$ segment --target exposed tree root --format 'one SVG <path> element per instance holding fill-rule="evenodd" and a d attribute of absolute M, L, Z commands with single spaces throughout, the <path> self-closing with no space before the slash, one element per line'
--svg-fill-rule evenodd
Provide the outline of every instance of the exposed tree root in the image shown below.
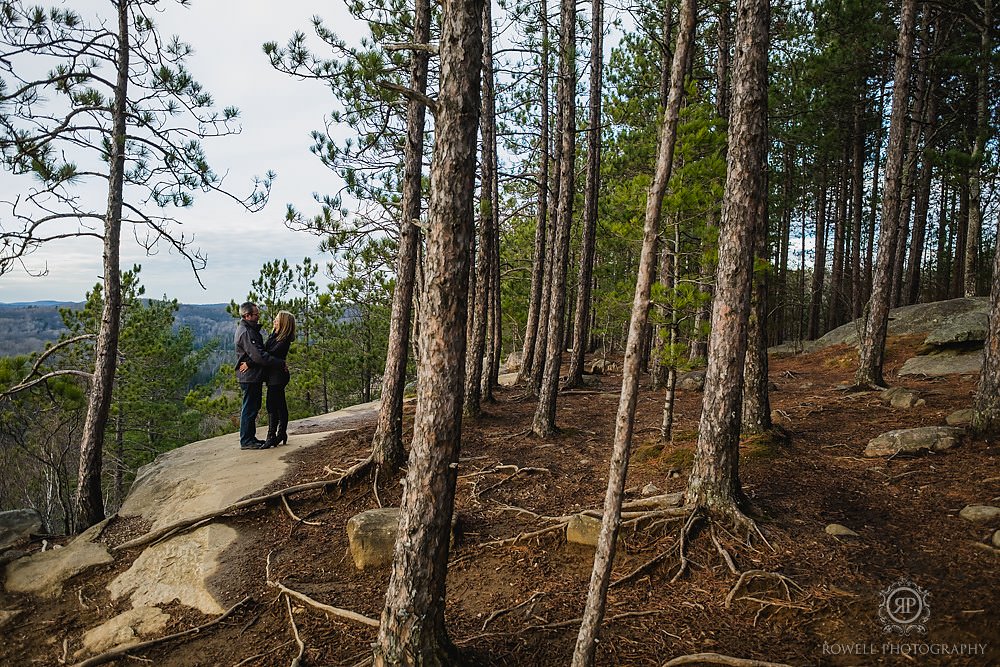
<path fill-rule="evenodd" d="M 293 520 L 299 523 L 312 526 L 320 526 L 324 525 L 323 523 L 310 521 L 300 518 L 293 512 L 287 500 L 286 494 L 281 496 L 281 501 L 286 512 Z"/>
<path fill-rule="evenodd" d="M 676 657 L 663 664 L 662 667 L 676 667 L 682 665 L 693 665 L 714 664 L 725 665 L 731 667 L 792 667 L 784 663 L 779 663 L 750 659 L 738 658 L 715 653 L 699 653 Z"/>
<path fill-rule="evenodd" d="M 294 642 L 294 640 L 290 640 L 275 646 L 268 651 L 250 656 L 233 665 L 233 667 L 240 667 L 271 654 L 272 653 L 285 647 Z"/>
<path fill-rule="evenodd" d="M 474 491 L 473 496 L 480 497 L 484 495 L 488 492 L 504 484 L 512 479 L 516 476 L 523 473 L 534 473 L 539 472 L 550 473 L 550 469 L 539 467 L 526 467 L 520 468 L 513 465 L 502 465 L 494 468 L 494 471 L 513 469 L 513 472 L 501 480 L 480 491 Z"/>
<path fill-rule="evenodd" d="M 315 608 L 341 618 L 376 628 L 379 626 L 379 621 L 350 610 L 335 607 L 319 602 L 300 592 L 285 586 L 280 582 L 272 579 L 270 572 L 270 563 L 272 553 L 268 553 L 265 566 L 266 585 L 276 588 L 287 597 L 292 597 Z"/>
<path fill-rule="evenodd" d="M 752 569 L 742 573 L 736 583 L 727 595 L 725 601 L 725 608 L 729 609 L 736 596 L 740 591 L 751 579 L 758 578 L 773 579 L 778 581 L 783 587 L 788 600 L 791 601 L 792 597 L 789 584 L 800 591 L 802 590 L 801 586 L 786 576 L 779 573 L 756 569 Z"/>
<path fill-rule="evenodd" d="M 288 595 L 285 596 L 285 601 L 290 623 L 294 638 L 299 650 L 297 655 L 293 659 L 290 664 L 290 667 L 299 667 L 305 651 L 305 645 L 300 636 L 293 615 Z"/>
<path fill-rule="evenodd" d="M 355 481 L 366 474 L 372 465 L 373 460 L 370 456 L 348 469 L 340 478 L 332 480 L 322 480 L 289 487 L 269 494 L 242 500 L 221 509 L 185 519 L 149 532 L 139 537 L 112 548 L 111 551 L 119 551 L 152 544 L 183 531 L 195 528 L 223 516 L 244 508 L 267 503 L 284 497 L 291 494 L 334 486 L 341 492 L 348 483 Z"/>
<path fill-rule="evenodd" d="M 710 527 L 710 536 L 717 550 L 725 562 L 732 573 L 738 576 L 741 574 L 728 551 L 721 544 L 716 535 L 715 527 L 714 525 Z"/>
<path fill-rule="evenodd" d="M 481 630 L 485 631 L 489 624 L 501 616 L 521 608 L 535 601 L 545 594 L 542 592 L 537 591 L 524 601 L 516 605 L 503 609 L 492 612 L 483 623 Z"/>
<path fill-rule="evenodd" d="M 200 632 L 217 624 L 224 620 L 240 607 L 253 598 L 247 596 L 227 610 L 221 615 L 208 623 L 173 634 L 122 647 L 117 648 L 77 663 L 72 667 L 89 667 L 106 663 L 124 656 L 125 654 L 143 650 L 152 646 Z"/>

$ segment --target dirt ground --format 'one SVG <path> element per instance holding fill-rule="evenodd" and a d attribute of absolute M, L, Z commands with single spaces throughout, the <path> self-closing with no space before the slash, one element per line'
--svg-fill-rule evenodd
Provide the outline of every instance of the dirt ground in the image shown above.
<path fill-rule="evenodd" d="M 866 458 L 861 455 L 870 437 L 895 428 L 942 424 L 950 412 L 971 405 L 976 377 L 897 378 L 896 372 L 923 337 L 892 338 L 887 353 L 886 380 L 918 391 L 927 404 L 909 409 L 891 409 L 873 393 L 847 393 L 836 387 L 850 380 L 858 358 L 852 348 L 837 346 L 809 355 L 771 360 L 772 404 L 791 435 L 789 444 L 744 443 L 739 471 L 767 542 L 701 529 L 687 547 L 690 569 L 676 581 L 678 523 L 663 524 L 624 533 L 615 566 L 615 580 L 668 551 L 667 557 L 627 583 L 611 588 L 598 653 L 600 665 L 659 665 L 676 656 L 705 652 L 798 665 L 1000 665 L 999 552 L 986 545 L 999 525 L 972 524 L 957 514 L 967 504 L 996 504 L 1000 497 L 1000 460 L 996 444 L 976 439 L 948 452 L 911 458 Z M 540 441 L 527 433 L 536 403 L 518 388 L 500 389 L 481 419 L 464 425 L 456 510 L 458 521 L 449 570 L 446 614 L 448 633 L 471 665 L 566 665 L 570 661 L 590 577 L 593 549 L 567 543 L 560 531 L 506 545 L 490 543 L 552 525 L 519 509 L 550 517 L 601 507 L 621 378 L 605 375 L 597 388 L 563 394 L 558 401 L 559 436 Z M 265 583 L 268 556 L 271 578 L 322 603 L 379 618 L 388 570 L 358 572 L 347 552 L 346 521 L 359 511 L 398 502 L 400 485 L 391 479 L 374 494 L 371 482 L 358 484 L 342 493 L 310 492 L 292 496 L 289 509 L 310 524 L 294 520 L 280 504 L 260 506 L 223 519 L 242 533 L 216 580 L 216 594 L 225 607 L 251 597 L 224 621 L 195 634 L 132 653 L 117 664 L 286 666 L 298 654 L 295 631 L 304 645 L 304 665 L 354 665 L 368 657 L 375 628 L 338 618 L 286 597 Z M 70 664 L 83 632 L 125 607 L 109 599 L 104 584 L 131 563 L 126 560 L 73 579 L 61 599 L 44 602 L 0 592 L 0 608 L 25 610 L 3 629 L 0 665 Z M 702 394 L 680 391 L 673 444 L 657 447 L 663 395 L 642 388 L 627 487 L 635 499 L 650 482 L 664 493 L 684 490 L 695 440 Z M 367 455 L 371 424 L 300 453 L 287 477 L 267 490 L 331 477 Z M 927 634 L 903 636 L 883 633 L 879 595 L 903 578 L 929 593 Z M 178 632 L 213 620 L 175 604 L 168 632 Z M 752 577 L 740 588 L 712 536 L 741 572 L 761 570 L 786 576 L 787 588 L 776 577 Z M 831 522 L 847 525 L 860 536 L 839 539 L 823 531 Z M 985 644 L 978 655 L 941 655 Z M 110 526 L 106 540 L 120 539 L 125 527 Z M 501 466 L 544 469 L 519 474 Z"/>

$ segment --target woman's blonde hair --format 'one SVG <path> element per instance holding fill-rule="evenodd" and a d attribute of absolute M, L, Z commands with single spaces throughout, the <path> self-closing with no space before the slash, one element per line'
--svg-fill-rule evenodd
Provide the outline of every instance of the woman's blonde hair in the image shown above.
<path fill-rule="evenodd" d="M 279 339 L 295 340 L 295 321 L 294 317 L 290 312 L 282 310 L 278 312 L 273 321 L 273 331 Z"/>

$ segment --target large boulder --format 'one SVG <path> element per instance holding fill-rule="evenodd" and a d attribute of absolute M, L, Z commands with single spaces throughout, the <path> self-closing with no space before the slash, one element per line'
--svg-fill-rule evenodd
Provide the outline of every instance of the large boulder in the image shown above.
<path fill-rule="evenodd" d="M 902 453 L 913 454 L 929 451 L 943 451 L 959 445 L 966 438 L 964 429 L 950 427 L 932 426 L 907 429 L 894 430 L 880 435 L 870 440 L 863 454 L 869 457 L 890 456 Z"/>
<path fill-rule="evenodd" d="M 706 370 L 693 370 L 679 376 L 677 380 L 677 388 L 682 390 L 699 392 L 704 390 Z"/>
<path fill-rule="evenodd" d="M 929 346 L 964 346 L 972 344 L 980 344 L 985 341 L 988 329 L 988 313 L 984 310 L 975 310 L 961 314 L 942 323 L 933 329 L 923 343 Z"/>
<path fill-rule="evenodd" d="M 361 570 L 380 567 L 391 564 L 400 517 L 400 508 L 381 508 L 363 511 L 347 521 L 347 533 L 350 551 L 356 567 Z"/>
<path fill-rule="evenodd" d="M 15 545 L 28 537 L 32 534 L 40 532 L 43 523 L 41 515 L 35 509 L 19 509 L 0 512 L 0 551 Z"/>
<path fill-rule="evenodd" d="M 521 370 L 522 362 L 522 351 L 515 350 L 510 353 L 501 368 L 501 373 L 515 373 Z"/>
<path fill-rule="evenodd" d="M 918 304 L 892 309 L 889 314 L 887 335 L 894 336 L 912 334 L 928 334 L 946 322 L 976 312 L 989 313 L 989 299 L 984 297 L 974 297 Z M 840 343 L 854 345 L 858 342 L 859 324 L 855 321 L 844 325 L 827 333 L 815 342 L 817 349 Z"/>
<path fill-rule="evenodd" d="M 907 360 L 898 372 L 899 376 L 918 375 L 934 377 L 952 374 L 975 374 L 980 372 L 983 360 L 983 350 L 966 351 L 954 349 L 945 349 L 937 353 L 925 355 L 918 355 Z"/>
<path fill-rule="evenodd" d="M 57 597 L 62 591 L 63 586 L 68 579 L 92 567 L 112 562 L 113 558 L 105 545 L 96 541 L 107 522 L 107 519 L 87 530 L 64 547 L 36 553 L 8 564 L 5 569 L 5 586 L 8 591 L 18 593 L 27 593 L 45 597 Z"/>
<path fill-rule="evenodd" d="M 565 534 L 567 542 L 592 547 L 596 547 L 600 533 L 602 523 L 601 519 L 581 513 L 573 516 L 566 525 Z"/>

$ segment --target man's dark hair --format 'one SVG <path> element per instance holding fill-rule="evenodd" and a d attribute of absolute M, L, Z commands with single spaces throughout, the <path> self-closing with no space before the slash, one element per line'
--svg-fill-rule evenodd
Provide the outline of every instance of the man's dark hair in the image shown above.
<path fill-rule="evenodd" d="M 243 318 L 258 309 L 257 305 L 253 302 L 247 301 L 240 305 L 239 310 L 240 317 Z"/>

